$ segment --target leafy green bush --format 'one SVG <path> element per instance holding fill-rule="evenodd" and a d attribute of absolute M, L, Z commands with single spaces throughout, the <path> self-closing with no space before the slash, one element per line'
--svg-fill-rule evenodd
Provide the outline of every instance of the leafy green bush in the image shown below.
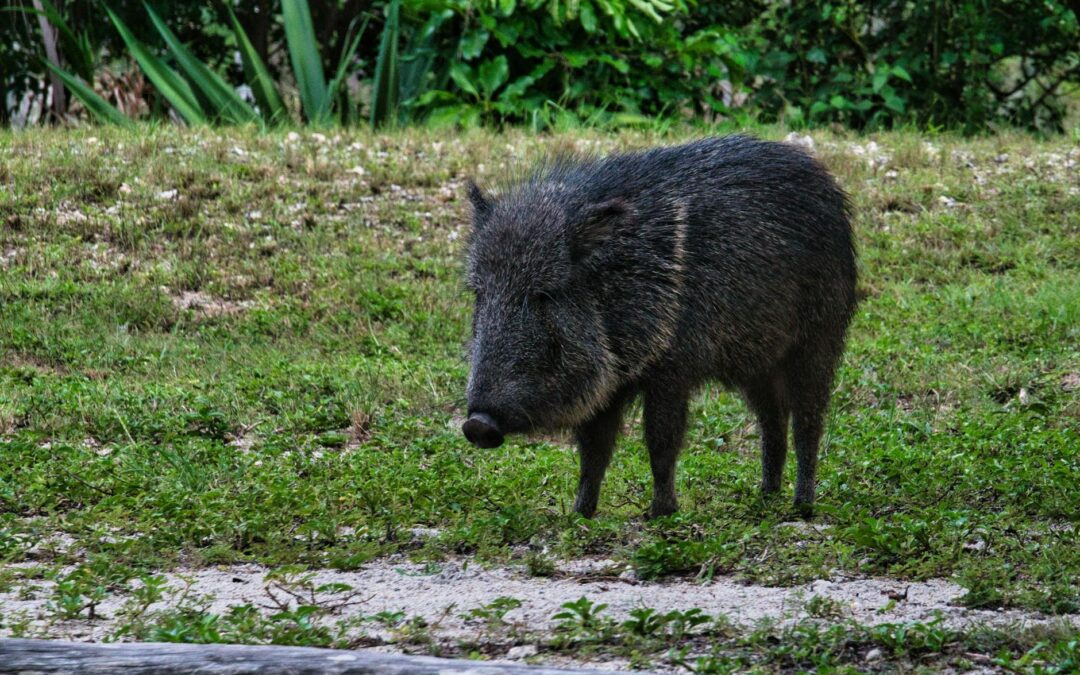
<path fill-rule="evenodd" d="M 869 3 L 841 0 L 778 3 L 761 0 L 322 0 L 260 0 L 252 4 L 155 1 L 150 12 L 138 0 L 53 0 L 47 11 L 58 31 L 62 64 L 64 85 L 102 119 L 120 120 L 85 92 L 96 70 L 129 64 L 129 58 L 103 64 L 103 55 L 135 54 L 141 66 L 155 58 L 167 69 L 177 66 L 192 83 L 207 82 L 184 98 L 157 79 L 146 108 L 161 114 L 171 105 L 182 117 L 234 122 L 253 117 L 216 81 L 251 85 L 261 118 L 281 119 L 287 102 L 295 119 L 351 124 L 366 118 L 374 125 L 427 121 L 437 124 L 522 124 L 542 128 L 583 121 L 615 125 L 652 124 L 658 119 L 782 121 L 795 126 L 839 123 L 859 129 L 912 124 L 977 132 L 1005 123 L 1041 130 L 1062 130 L 1066 120 L 1067 88 L 1080 86 L 1080 29 L 1075 4 L 1059 0 Z M 0 122 L 44 87 L 46 49 L 37 55 L 12 45 L 45 43 L 28 0 L 17 0 L 16 20 L 0 28 Z M 132 43 L 160 44 L 163 35 L 169 50 L 137 52 Z M 355 28 L 369 19 L 373 28 L 362 35 Z M 128 25 L 131 39 L 121 37 L 120 24 Z M 299 104 L 284 96 L 296 91 Z M 194 78 L 183 63 L 199 71 Z"/>
<path fill-rule="evenodd" d="M 579 118 L 601 118 L 618 123 L 636 123 L 658 115 L 711 115 L 731 112 L 732 95 L 743 85 L 747 57 L 734 30 L 718 24 L 696 27 L 689 22 L 694 10 L 692 0 L 586 0 L 565 3 L 554 0 L 500 0 L 494 1 L 446 0 L 433 15 L 442 17 L 438 45 L 444 72 L 433 73 L 434 86 L 413 102 L 413 112 L 441 123 L 524 122 L 543 127 L 561 110 L 571 110 Z"/>
<path fill-rule="evenodd" d="M 1060 94 L 1062 84 L 1080 82 L 1080 28 L 1075 10 L 1059 0 L 936 2 L 863 3 L 852 0 L 822 0 L 806 3 L 771 3 L 751 27 L 762 56 L 751 67 L 762 83 L 755 88 L 753 102 L 767 120 L 786 118 L 816 123 L 839 122 L 855 127 L 886 126 L 905 121 L 979 131 L 1000 120 L 1034 128 L 1060 128 L 1065 110 Z"/>
<path fill-rule="evenodd" d="M 1062 85 L 1080 82 L 1080 28 L 1075 11 L 1059 0 L 949 3 L 866 3 L 850 0 L 780 3 L 739 0 L 726 2 L 597 0 L 563 3 L 557 0 L 489 1 L 450 0 L 439 6 L 454 16 L 444 24 L 450 40 L 442 46 L 443 61 L 450 63 L 448 86 L 430 91 L 416 103 L 436 120 L 537 123 L 552 104 L 588 119 L 598 114 L 615 122 L 632 122 L 645 115 L 736 116 L 752 112 L 765 120 L 805 124 L 842 123 L 856 128 L 887 127 L 906 122 L 979 131 L 1000 121 L 1041 129 L 1061 129 L 1065 113 Z"/>

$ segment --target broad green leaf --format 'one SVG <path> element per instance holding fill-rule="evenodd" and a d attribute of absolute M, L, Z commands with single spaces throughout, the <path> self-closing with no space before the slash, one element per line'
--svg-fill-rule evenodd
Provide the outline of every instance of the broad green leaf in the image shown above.
<path fill-rule="evenodd" d="M 207 119 L 188 83 L 147 49 L 132 33 L 116 14 L 106 6 L 106 11 L 133 56 L 147 77 L 169 103 L 187 123 L 195 125 L 207 124 Z"/>
<path fill-rule="evenodd" d="M 834 108 L 842 110 L 848 107 L 848 102 L 843 96 L 839 95 L 835 95 L 830 98 L 829 104 Z"/>
<path fill-rule="evenodd" d="M 256 121 L 258 117 L 254 110 L 237 94 L 235 90 L 216 73 L 196 58 L 181 42 L 150 5 L 144 2 L 144 6 L 152 22 L 170 50 L 174 58 L 187 75 L 189 79 L 202 93 L 214 108 L 213 114 L 219 119 L 234 123 L 246 123 Z"/>
<path fill-rule="evenodd" d="M 908 72 L 904 67 L 898 65 L 894 65 L 891 70 L 892 70 L 892 74 L 910 83 L 912 82 L 912 78 Z"/>
<path fill-rule="evenodd" d="M 583 28 L 586 32 L 591 34 L 596 32 L 597 28 L 597 18 L 594 10 L 591 4 L 588 0 L 584 0 L 580 8 L 579 19 Z"/>
<path fill-rule="evenodd" d="M 664 20 L 656 10 L 656 5 L 662 8 L 664 7 L 663 3 L 654 3 L 647 0 L 628 0 L 635 7 L 658 23 L 662 22 Z"/>
<path fill-rule="evenodd" d="M 459 51 L 463 60 L 470 61 L 480 56 L 490 36 L 489 32 L 485 30 L 472 30 L 461 37 L 459 44 Z"/>
<path fill-rule="evenodd" d="M 475 97 L 479 97 L 479 93 L 472 80 L 473 76 L 472 72 L 468 65 L 460 62 L 456 62 L 451 67 L 449 73 L 451 78 L 459 88 Z"/>
<path fill-rule="evenodd" d="M 806 57 L 807 61 L 814 63 L 823 64 L 827 64 L 827 57 L 825 52 L 821 47 L 816 47 L 809 50 Z"/>
<path fill-rule="evenodd" d="M 433 126 L 448 126 L 452 125 L 475 126 L 479 121 L 482 112 L 478 105 L 460 104 L 436 109 L 427 118 L 428 123 Z"/>
<path fill-rule="evenodd" d="M 71 74 L 49 62 L 44 63 L 62 80 L 72 94 L 77 97 L 96 118 L 105 122 L 126 127 L 132 126 L 132 121 L 98 94 L 89 86 Z"/>
<path fill-rule="evenodd" d="M 229 5 L 226 4 L 243 65 L 247 82 L 251 88 L 264 119 L 271 122 L 282 122 L 288 120 L 288 112 L 278 92 L 268 68 L 259 55 Z"/>
<path fill-rule="evenodd" d="M 500 101 L 511 101 L 520 98 L 533 84 L 544 76 L 554 67 L 555 63 L 553 60 L 545 60 L 528 75 L 519 78 L 505 88 L 503 90 L 499 97 Z"/>
<path fill-rule="evenodd" d="M 293 71 L 300 93 L 301 102 L 306 119 L 316 124 L 326 124 L 330 117 L 330 99 L 307 0 L 282 0 L 282 14 L 288 48 Z"/>
<path fill-rule="evenodd" d="M 892 95 L 886 95 L 884 98 L 886 107 L 899 113 L 903 114 L 906 109 L 905 100 L 894 94 Z"/>
<path fill-rule="evenodd" d="M 883 68 L 875 72 L 872 82 L 872 88 L 875 93 L 880 92 L 882 88 L 886 85 L 890 76 L 888 69 Z"/>
<path fill-rule="evenodd" d="M 479 66 L 477 73 L 477 78 L 486 99 L 490 99 L 494 94 L 507 80 L 509 73 L 509 68 L 507 59 L 505 55 L 501 55 L 496 58 L 485 62 Z"/>

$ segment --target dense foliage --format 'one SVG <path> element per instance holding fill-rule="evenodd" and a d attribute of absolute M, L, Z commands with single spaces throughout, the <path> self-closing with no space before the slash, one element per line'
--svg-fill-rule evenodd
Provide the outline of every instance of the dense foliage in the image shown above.
<path fill-rule="evenodd" d="M 1046 130 L 1063 128 L 1069 92 L 1080 86 L 1080 28 L 1076 3 L 1063 0 L 884 2 L 844 0 L 780 3 L 755 0 L 414 0 L 400 3 L 400 21 L 387 21 L 389 2 L 382 0 L 310 0 L 313 38 L 328 74 L 349 55 L 338 110 L 341 121 L 369 118 L 379 66 L 397 83 L 388 111 L 396 111 L 402 122 L 509 123 L 548 127 L 567 119 L 623 124 L 666 118 L 781 120 L 794 125 L 841 123 L 857 128 L 881 128 L 903 123 L 960 128 L 972 133 L 1002 122 Z M 144 80 L 99 0 L 55 0 L 55 11 L 74 29 L 59 36 L 60 61 L 128 114 L 162 114 L 168 107 Z M 45 107 L 45 42 L 31 0 L 19 0 L 22 10 L 0 25 L 0 94 L 6 102 L 0 115 L 21 123 L 33 116 L 32 106 Z M 157 0 L 152 8 L 196 57 L 237 85 L 247 82 L 225 3 Z M 279 0 L 231 4 L 254 49 L 285 88 L 304 89 L 293 74 Z M 141 0 L 118 0 L 107 3 L 140 40 L 155 49 L 163 45 Z M 349 38 L 361 23 L 368 22 L 357 51 L 350 57 Z M 299 117 L 299 93 L 288 104 Z M 379 62 L 380 52 L 393 62 Z"/>

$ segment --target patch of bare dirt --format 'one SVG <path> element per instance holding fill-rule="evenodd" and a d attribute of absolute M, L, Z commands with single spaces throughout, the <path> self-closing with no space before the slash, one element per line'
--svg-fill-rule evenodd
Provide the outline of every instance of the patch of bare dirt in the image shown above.
<path fill-rule="evenodd" d="M 744 584 L 732 578 L 717 578 L 704 583 L 693 580 L 641 581 L 609 559 L 586 559 L 561 563 L 554 578 L 529 577 L 523 569 L 510 567 L 484 568 L 467 558 L 418 565 L 398 556 L 371 562 L 359 571 L 316 570 L 309 579 L 309 588 L 342 583 L 337 592 L 319 593 L 309 601 L 332 608 L 332 620 L 374 616 L 381 612 L 401 612 L 404 618 L 422 617 L 435 641 L 448 644 L 476 635 L 476 625 L 462 614 L 506 596 L 520 601 L 520 606 L 505 613 L 507 623 L 542 632 L 555 628 L 552 616 L 566 603 L 585 596 L 596 603 L 604 603 L 613 619 L 627 619 L 631 610 L 647 605 L 661 612 L 698 608 L 709 615 L 726 617 L 736 625 L 747 627 L 766 619 L 783 623 L 807 618 L 807 601 L 820 595 L 839 608 L 839 616 L 866 625 L 931 620 L 940 615 L 945 625 L 955 628 L 983 625 L 1023 627 L 1065 620 L 1080 627 L 1080 615 L 1053 617 L 1020 610 L 972 610 L 956 604 L 965 591 L 959 585 L 943 579 L 915 582 L 886 579 L 834 577 L 792 587 L 772 587 Z M 251 605 L 270 616 L 293 596 L 282 592 L 267 569 L 253 564 L 227 567 L 183 570 L 166 575 L 169 589 L 163 601 L 151 607 L 151 612 L 195 600 L 208 611 L 222 616 L 235 606 Z M 84 640 L 101 640 L 117 629 L 116 615 L 128 598 L 119 593 L 109 596 L 97 609 L 100 620 L 49 621 L 48 603 L 52 593 L 52 581 L 27 581 L 25 585 L 0 594 L 0 606 L 6 616 L 24 616 L 48 636 Z"/>
<path fill-rule="evenodd" d="M 211 318 L 239 314 L 255 305 L 252 301 L 231 301 L 214 297 L 202 292 L 184 291 L 177 295 L 173 294 L 169 295 L 176 310 L 192 310 L 198 318 Z"/>

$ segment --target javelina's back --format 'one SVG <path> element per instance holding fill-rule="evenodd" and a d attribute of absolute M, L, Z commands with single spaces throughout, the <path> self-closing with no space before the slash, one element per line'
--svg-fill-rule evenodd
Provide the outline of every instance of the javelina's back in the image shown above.
<path fill-rule="evenodd" d="M 799 468 L 795 502 L 808 508 L 813 500 L 817 449 L 834 372 L 855 305 L 855 257 L 845 195 L 819 163 L 793 146 L 734 136 L 603 158 L 553 160 L 495 200 L 474 187 L 475 227 L 470 246 L 469 283 L 477 294 L 466 436 L 481 446 L 498 445 L 504 432 L 571 425 L 578 434 L 582 466 L 576 510 L 591 516 L 626 403 L 639 394 L 644 397 L 645 429 L 655 481 L 652 515 L 674 511 L 674 463 L 684 436 L 688 398 L 702 381 L 718 380 L 741 391 L 762 426 L 764 491 L 780 489 L 789 420 L 793 420 Z"/>
<path fill-rule="evenodd" d="M 612 239 L 606 253 L 613 272 L 606 281 L 623 285 L 609 295 L 625 299 L 609 310 L 617 310 L 631 335 L 645 298 L 654 298 L 657 289 L 665 289 L 653 311 L 668 315 L 674 306 L 680 308 L 665 355 L 655 364 L 666 371 L 675 368 L 704 379 L 717 378 L 733 386 L 759 376 L 799 340 L 838 340 L 837 351 L 855 304 L 855 257 L 845 195 L 818 162 L 793 146 L 736 135 L 583 163 L 563 184 L 580 186 L 583 204 L 622 197 L 637 213 Z"/>

